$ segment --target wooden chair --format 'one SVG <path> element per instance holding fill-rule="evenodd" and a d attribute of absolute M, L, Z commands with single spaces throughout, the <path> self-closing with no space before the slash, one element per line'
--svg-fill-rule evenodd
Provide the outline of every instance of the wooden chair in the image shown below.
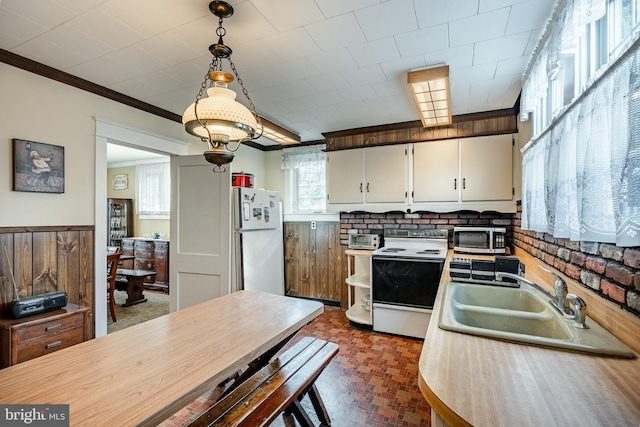
<path fill-rule="evenodd" d="M 114 290 L 115 292 L 116 273 L 120 257 L 119 247 L 116 253 L 107 255 L 107 284 L 108 282 L 107 293 L 111 317 L 113 322 L 116 322 L 115 305 Z"/>

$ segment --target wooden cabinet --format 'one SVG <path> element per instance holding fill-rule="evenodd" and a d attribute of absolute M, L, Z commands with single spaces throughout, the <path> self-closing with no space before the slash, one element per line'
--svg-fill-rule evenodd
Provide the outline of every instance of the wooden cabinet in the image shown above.
<path fill-rule="evenodd" d="M 345 252 L 347 259 L 348 273 L 345 281 L 347 285 L 348 299 L 346 315 L 349 320 L 359 324 L 371 326 L 372 322 L 371 299 L 371 263 L 372 251 L 364 250 L 353 250 L 347 249 Z"/>
<path fill-rule="evenodd" d="M 510 201 L 513 197 L 513 140 L 511 134 L 437 141 L 414 144 L 412 151 L 413 178 L 412 183 L 412 203 L 447 202 L 481 202 Z"/>
<path fill-rule="evenodd" d="M 457 139 L 453 140 L 443 140 L 421 143 L 413 145 L 413 202 L 457 202 L 459 197 L 459 144 Z"/>
<path fill-rule="evenodd" d="M 327 184 L 328 202 L 332 204 L 383 203 L 405 203 L 407 194 L 406 185 L 406 145 L 393 145 L 332 152 L 327 153 Z"/>
<path fill-rule="evenodd" d="M 462 181 L 461 198 L 462 202 L 475 201 L 511 200 L 513 196 L 513 174 L 512 170 L 513 154 L 513 140 L 511 135 L 497 135 L 493 136 L 460 139 L 460 168 Z"/>
<path fill-rule="evenodd" d="M 72 304 L 68 304 L 62 309 L 20 319 L 0 319 L 0 367 L 4 368 L 13 365 L 83 342 L 90 339 L 89 308 Z"/>
<path fill-rule="evenodd" d="M 136 269 L 155 271 L 157 275 L 145 277 L 144 282 L 146 288 L 161 290 L 168 293 L 169 291 L 169 241 L 165 240 L 155 239 L 127 238 L 129 239 L 123 239 L 121 252 L 125 255 L 130 255 L 134 256 L 134 260 L 127 260 L 122 262 L 122 267 Z"/>
<path fill-rule="evenodd" d="M 286 222 L 284 226 L 285 295 L 306 297 L 341 303 L 346 297 L 343 286 L 346 269 L 344 253 L 344 246 L 340 246 L 340 224 L 332 222 L 316 222 L 315 230 L 310 222 Z"/>
<path fill-rule="evenodd" d="M 133 236 L 133 206 L 132 199 L 108 198 L 108 246 L 121 246 L 121 242 L 123 238 Z"/>

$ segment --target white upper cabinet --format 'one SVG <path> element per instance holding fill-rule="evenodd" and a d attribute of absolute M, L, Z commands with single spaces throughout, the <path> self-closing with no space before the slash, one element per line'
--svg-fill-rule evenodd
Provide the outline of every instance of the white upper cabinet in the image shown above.
<path fill-rule="evenodd" d="M 366 185 L 364 168 L 365 154 L 365 149 L 353 149 L 326 153 L 327 169 L 326 171 L 327 181 L 328 204 L 363 203 L 363 194 L 365 183 Z"/>
<path fill-rule="evenodd" d="M 413 202 L 457 202 L 459 198 L 459 148 L 458 139 L 452 140 L 443 140 L 414 144 L 413 149 Z"/>
<path fill-rule="evenodd" d="M 489 201 L 512 200 L 513 196 L 513 139 L 511 134 L 461 139 L 460 142 L 460 167 L 462 182 L 461 198 L 462 202 L 473 201 Z"/>
<path fill-rule="evenodd" d="M 481 137 L 475 137 L 334 151 L 327 152 L 327 183 L 328 199 L 327 210 L 331 212 L 363 210 L 373 212 L 386 212 L 391 210 L 448 212 L 460 210 L 515 212 L 516 208 L 513 198 L 513 135 L 507 134 Z"/>
<path fill-rule="evenodd" d="M 406 197 L 407 168 L 406 163 L 406 144 L 337 151 L 327 153 L 327 182 L 328 204 L 392 203 L 405 203 Z"/>

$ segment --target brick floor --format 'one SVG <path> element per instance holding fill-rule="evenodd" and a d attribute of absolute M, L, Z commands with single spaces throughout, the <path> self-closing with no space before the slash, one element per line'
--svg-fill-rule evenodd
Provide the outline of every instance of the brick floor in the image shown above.
<path fill-rule="evenodd" d="M 381 426 L 385 427 L 406 426 L 430 426 L 430 409 L 417 386 L 418 363 L 423 341 L 362 330 L 351 326 L 342 309 L 334 307 L 325 307 L 325 312 L 310 324 L 306 326 L 292 339 L 292 343 L 306 335 L 337 343 L 340 347 L 339 352 L 316 381 L 317 386 L 332 420 L 332 425 L 339 427 Z M 200 397 L 194 402 L 165 421 L 161 427 L 174 427 L 183 426 L 207 409 L 211 402 L 213 391 Z M 303 403 L 311 417 L 318 421 L 306 397 Z M 280 416 L 270 427 L 285 426 Z"/>

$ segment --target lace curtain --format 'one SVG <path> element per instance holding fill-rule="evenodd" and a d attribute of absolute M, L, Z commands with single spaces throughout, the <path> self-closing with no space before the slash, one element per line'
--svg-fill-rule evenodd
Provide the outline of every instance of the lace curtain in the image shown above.
<path fill-rule="evenodd" d="M 170 163 L 161 163 L 159 164 L 141 164 L 136 166 L 136 189 L 137 209 L 139 215 L 170 216 Z"/>
<path fill-rule="evenodd" d="M 301 147 L 283 148 L 281 167 L 283 170 L 290 169 L 298 169 L 301 165 L 306 166 L 311 163 L 319 163 L 324 164 L 326 157 L 324 152 L 326 145 L 322 144 L 305 147 Z"/>
<path fill-rule="evenodd" d="M 530 141 L 523 150 L 523 205 L 522 228 L 549 233 L 556 237 L 578 240 L 614 243 L 619 246 L 640 246 L 640 42 L 636 42 L 631 49 L 576 101 L 538 139 Z"/>

